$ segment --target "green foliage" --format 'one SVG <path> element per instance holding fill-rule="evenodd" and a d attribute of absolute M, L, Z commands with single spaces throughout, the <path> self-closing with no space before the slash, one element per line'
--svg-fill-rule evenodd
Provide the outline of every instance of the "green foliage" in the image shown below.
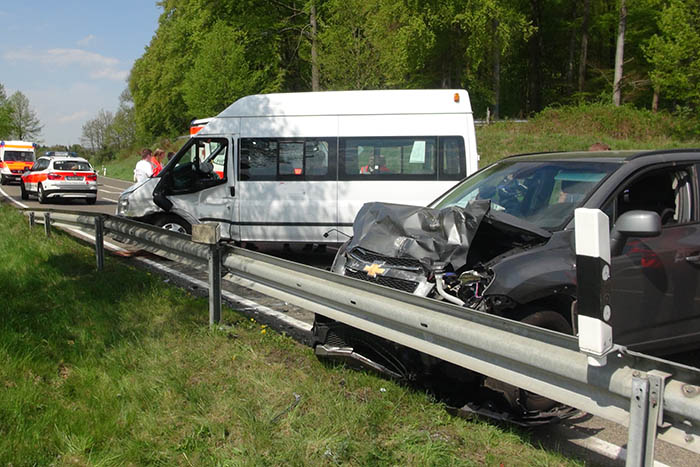
<path fill-rule="evenodd" d="M 7 98 L 4 87 L 0 82 L 0 139 L 9 139 L 10 134 L 12 130 L 11 108 L 7 100 Z"/>
<path fill-rule="evenodd" d="M 648 58 L 654 68 L 650 75 L 654 84 L 661 93 L 671 98 L 683 100 L 696 107 L 700 106 L 700 55 L 697 48 L 700 43 L 700 8 L 695 0 L 679 0 L 667 3 L 661 12 L 659 25 L 660 31 L 651 38 L 645 50 Z"/>
<path fill-rule="evenodd" d="M 506 156 L 519 153 L 561 151 L 577 151 L 586 150 L 596 142 L 604 143 L 613 149 L 658 149 L 700 146 L 700 133 L 693 133 L 692 128 L 697 129 L 697 119 L 696 115 L 671 114 L 664 112 L 657 113 L 627 105 L 616 107 L 611 104 L 592 103 L 548 108 L 530 120 L 523 123 L 506 121 L 476 128 L 478 147 L 481 158 L 479 165 L 483 167 Z"/>
<path fill-rule="evenodd" d="M 191 115 L 209 116 L 218 114 L 234 101 L 249 94 L 265 91 L 267 69 L 257 70 L 252 69 L 246 58 L 246 50 L 249 44 L 245 33 L 237 30 L 219 20 L 202 39 L 206 45 L 197 56 L 182 85 L 184 100 Z M 272 85 L 272 91 L 277 86 Z"/>
<path fill-rule="evenodd" d="M 16 91 L 6 100 L 10 109 L 10 132 L 9 137 L 19 140 L 30 141 L 36 140 L 40 135 L 42 127 L 39 120 L 36 115 L 35 111 L 30 106 L 29 100 L 22 92 Z"/>

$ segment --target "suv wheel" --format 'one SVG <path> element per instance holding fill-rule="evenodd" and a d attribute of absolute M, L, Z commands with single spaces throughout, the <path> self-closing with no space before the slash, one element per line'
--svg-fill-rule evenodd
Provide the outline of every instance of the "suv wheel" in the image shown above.
<path fill-rule="evenodd" d="M 38 202 L 41 204 L 45 204 L 47 200 L 46 197 L 43 187 L 40 183 L 37 189 L 37 194 Z"/>
<path fill-rule="evenodd" d="M 515 407 L 519 407 L 527 412 L 545 412 L 563 404 L 545 397 L 487 377 L 484 383 L 484 385 L 502 394 L 511 406 Z M 567 334 L 572 334 L 572 329 L 569 323 L 561 314 L 554 311 L 541 309 L 536 311 L 532 309 L 523 309 L 520 313 L 516 313 L 514 318 L 524 323 Z"/>

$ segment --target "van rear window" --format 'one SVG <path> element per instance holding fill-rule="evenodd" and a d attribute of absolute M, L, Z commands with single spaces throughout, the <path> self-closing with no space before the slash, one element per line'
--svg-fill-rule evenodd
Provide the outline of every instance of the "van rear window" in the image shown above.
<path fill-rule="evenodd" d="M 13 161 L 34 162 L 34 153 L 30 151 L 22 151 L 6 150 L 4 153 L 4 161 Z"/>

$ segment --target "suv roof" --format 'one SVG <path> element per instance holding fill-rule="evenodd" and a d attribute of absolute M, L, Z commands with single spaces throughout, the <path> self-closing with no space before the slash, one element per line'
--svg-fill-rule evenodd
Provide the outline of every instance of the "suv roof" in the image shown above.
<path fill-rule="evenodd" d="M 650 150 L 585 151 L 559 152 L 526 153 L 514 155 L 501 160 L 545 160 L 549 161 L 556 160 L 568 161 L 572 160 L 594 162 L 616 162 L 621 163 L 640 158 L 678 154 L 694 154 L 696 158 L 700 149 L 694 148 L 686 149 Z"/>

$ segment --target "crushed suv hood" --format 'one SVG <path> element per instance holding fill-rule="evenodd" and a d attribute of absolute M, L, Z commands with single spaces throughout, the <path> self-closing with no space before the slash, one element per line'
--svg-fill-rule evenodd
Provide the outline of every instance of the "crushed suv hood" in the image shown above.
<path fill-rule="evenodd" d="M 492 209 L 488 200 L 478 200 L 470 203 L 464 208 L 454 206 L 438 210 L 430 208 L 377 202 L 365 204 L 356 217 L 353 225 L 354 235 L 347 246 L 347 252 L 357 247 L 371 251 L 387 257 L 417 259 L 428 270 L 437 270 L 450 263 L 455 271 L 467 263 L 468 252 L 479 232 L 491 232 L 495 229 L 517 244 L 524 244 L 543 241 L 552 236 L 550 232 L 510 215 Z M 488 224 L 489 228 L 481 227 Z"/>

